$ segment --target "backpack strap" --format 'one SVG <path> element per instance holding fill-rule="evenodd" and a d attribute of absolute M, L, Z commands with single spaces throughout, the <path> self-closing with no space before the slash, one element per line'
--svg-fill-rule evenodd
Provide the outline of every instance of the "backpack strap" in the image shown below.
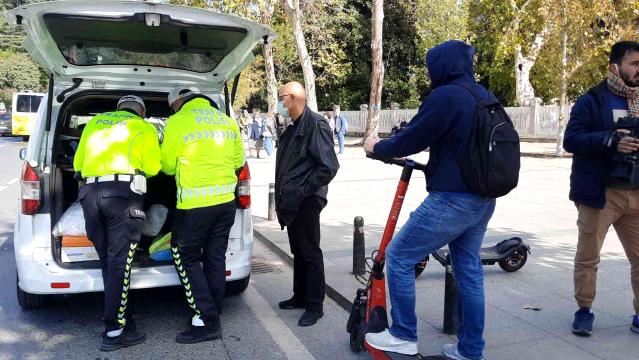
<path fill-rule="evenodd" d="M 463 88 L 467 91 L 475 98 L 477 102 L 488 103 L 493 104 L 491 103 L 500 102 L 496 98 L 492 92 L 486 89 L 487 92 L 489 97 L 487 101 L 483 96 L 482 96 L 478 93 L 474 86 L 470 86 L 470 85 L 464 82 L 459 82 L 461 83 L 449 84 L 452 85 L 457 86 Z"/>

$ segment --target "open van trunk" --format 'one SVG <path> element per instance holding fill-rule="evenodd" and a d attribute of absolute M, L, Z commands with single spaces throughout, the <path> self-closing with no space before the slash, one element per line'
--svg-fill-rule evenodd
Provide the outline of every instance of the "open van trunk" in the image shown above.
<path fill-rule="evenodd" d="M 55 145 L 52 156 L 52 184 L 53 188 L 50 194 L 52 226 L 56 224 L 66 210 L 78 199 L 78 180 L 74 177 L 73 158 L 84 126 L 95 114 L 114 110 L 119 99 L 125 92 L 84 91 L 77 94 L 68 99 L 60 112 L 55 130 L 54 141 Z M 148 179 L 144 205 L 145 212 L 152 204 L 161 204 L 169 209 L 169 214 L 160 234 L 164 234 L 170 231 L 173 210 L 176 205 L 176 186 L 174 177 L 161 173 Z M 171 114 L 166 99 L 166 93 L 134 93 L 143 98 L 147 108 L 147 115 L 152 123 L 161 131 L 163 124 L 163 120 Z M 61 254 L 61 237 L 52 236 L 52 246 L 54 258 L 59 265 L 64 267 L 99 268 L 99 261 L 63 262 Z M 148 258 L 148 247 L 153 239 L 143 236 L 139 248 L 145 250 L 136 256 L 136 266 L 153 266 L 172 263 L 154 261 Z"/>

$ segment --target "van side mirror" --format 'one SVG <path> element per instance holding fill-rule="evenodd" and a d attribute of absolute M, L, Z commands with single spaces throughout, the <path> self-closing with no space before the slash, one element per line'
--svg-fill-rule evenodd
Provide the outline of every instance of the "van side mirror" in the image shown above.
<path fill-rule="evenodd" d="M 21 160 L 25 160 L 26 158 L 27 152 L 27 148 L 21 148 L 19 151 L 19 157 Z"/>

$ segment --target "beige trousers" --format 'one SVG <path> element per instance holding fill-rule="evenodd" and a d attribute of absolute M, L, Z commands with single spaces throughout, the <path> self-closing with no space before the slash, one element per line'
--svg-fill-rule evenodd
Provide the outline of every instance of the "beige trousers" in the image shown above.
<path fill-rule="evenodd" d="M 590 308 L 595 298 L 597 272 L 600 259 L 600 253 L 605 237 L 610 225 L 613 225 L 624 249 L 631 266 L 631 280 L 634 296 L 634 305 L 635 313 L 639 315 L 639 191 L 629 191 L 614 189 L 608 189 L 606 195 L 607 202 L 604 209 L 591 208 L 582 204 L 577 204 L 578 214 L 578 242 L 574 268 L 574 276 L 575 298 L 579 307 L 586 307 Z"/>

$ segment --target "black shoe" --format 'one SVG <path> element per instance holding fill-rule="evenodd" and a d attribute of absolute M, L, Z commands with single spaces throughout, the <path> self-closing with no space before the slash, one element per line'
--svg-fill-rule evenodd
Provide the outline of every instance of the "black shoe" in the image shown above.
<path fill-rule="evenodd" d="M 207 325 L 205 326 L 191 326 L 190 330 L 180 333 L 176 337 L 176 342 L 186 344 L 191 344 L 218 339 L 221 338 L 222 333 L 221 326 L 217 325 Z"/>
<path fill-rule="evenodd" d="M 323 318 L 323 311 L 318 311 L 306 310 L 299 320 L 297 325 L 303 327 L 315 325 L 322 316 Z"/>
<path fill-rule="evenodd" d="M 589 308 L 580 308 L 575 314 L 572 330 L 575 335 L 582 336 L 590 336 L 592 333 L 592 328 L 594 319 L 594 315 Z"/>
<path fill-rule="evenodd" d="M 105 334 L 103 336 L 103 340 L 100 346 L 100 351 L 113 351 L 118 349 L 135 345 L 143 343 L 146 339 L 145 333 L 136 329 L 135 330 L 135 326 L 128 326 L 130 327 L 125 327 L 121 335 L 114 337 L 110 337 Z"/>
<path fill-rule="evenodd" d="M 279 308 L 282 309 L 289 309 L 304 308 L 305 306 L 299 301 L 293 297 L 293 298 L 283 301 L 282 300 L 279 304 Z"/>

